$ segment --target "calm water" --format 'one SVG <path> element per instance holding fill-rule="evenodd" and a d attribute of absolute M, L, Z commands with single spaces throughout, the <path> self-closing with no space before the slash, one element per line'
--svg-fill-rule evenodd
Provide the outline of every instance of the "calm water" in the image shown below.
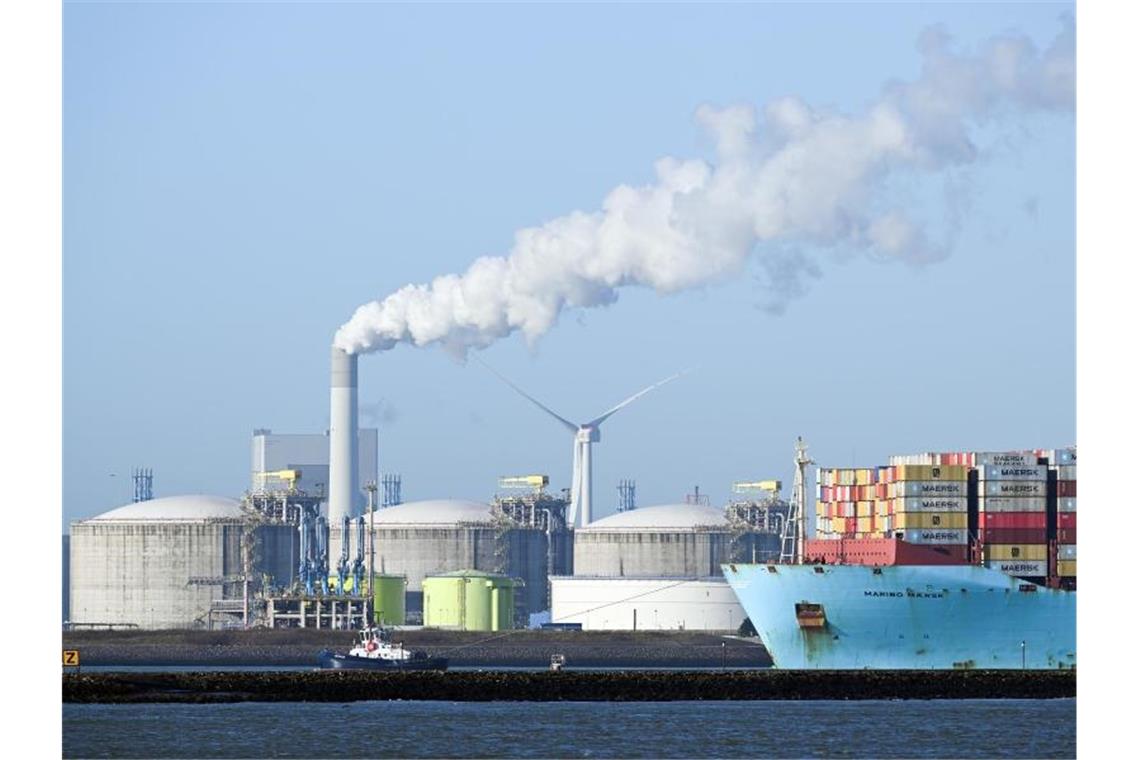
<path fill-rule="evenodd" d="M 692 757 L 990 757 L 1075 758 L 1076 699 L 1054 700 L 687 702 L 657 703 L 508 703 L 392 702 L 193 705 L 63 705 L 63 757 L 169 758 L 320 757 L 531 757 L 535 758 Z"/>

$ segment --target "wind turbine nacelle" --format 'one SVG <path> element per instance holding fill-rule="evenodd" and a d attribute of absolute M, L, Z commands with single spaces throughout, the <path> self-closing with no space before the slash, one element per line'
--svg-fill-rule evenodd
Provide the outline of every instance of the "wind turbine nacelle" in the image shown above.
<path fill-rule="evenodd" d="M 579 428 L 576 436 L 576 440 L 581 443 L 594 442 L 600 441 L 600 427 L 588 427 L 584 426 Z"/>

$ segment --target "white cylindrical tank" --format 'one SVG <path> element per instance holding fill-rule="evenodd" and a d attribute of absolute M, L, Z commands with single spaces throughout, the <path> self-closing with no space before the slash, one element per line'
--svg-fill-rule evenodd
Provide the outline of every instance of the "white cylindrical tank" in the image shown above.
<path fill-rule="evenodd" d="M 580 623 L 584 630 L 675 630 L 736 631 L 747 615 L 724 578 L 653 578 L 557 576 L 550 579 L 552 599 L 552 623 Z"/>
<path fill-rule="evenodd" d="M 339 526 L 345 516 L 353 517 L 360 513 L 357 506 L 359 500 L 356 493 L 358 477 L 357 432 L 357 356 L 346 352 L 334 346 L 331 353 L 331 398 L 329 440 L 328 518 L 330 525 Z"/>
<path fill-rule="evenodd" d="M 296 527 L 283 524 L 248 526 L 239 501 L 216 496 L 183 495 L 136 502 L 70 525 L 69 610 L 71 623 L 94 625 L 131 625 L 148 629 L 204 626 L 213 601 L 242 599 L 243 541 L 247 530 L 256 531 L 252 570 L 256 579 L 268 574 L 275 585 L 286 586 L 293 580 L 298 554 Z"/>
<path fill-rule="evenodd" d="M 574 574 L 584 576 L 681 577 L 713 577 L 722 575 L 721 564 L 731 560 L 733 534 L 723 510 L 709 506 L 690 504 L 671 504 L 637 509 L 605 517 L 577 530 L 574 541 Z"/>

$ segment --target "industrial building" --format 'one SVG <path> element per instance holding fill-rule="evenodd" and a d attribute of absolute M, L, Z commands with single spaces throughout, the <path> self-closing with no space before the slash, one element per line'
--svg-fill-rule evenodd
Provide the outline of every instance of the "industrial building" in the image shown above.
<path fill-rule="evenodd" d="M 251 477 L 250 492 L 256 494 L 288 486 L 309 494 L 324 496 L 328 494 L 329 480 L 330 438 L 328 434 L 288 434 L 274 433 L 268 429 L 258 429 L 253 432 L 251 447 Z M 357 485 L 354 490 L 357 495 L 357 513 L 362 512 L 367 501 L 361 489 L 365 483 L 378 482 L 378 430 L 374 428 L 361 428 L 357 435 L 358 466 Z M 278 474 L 284 471 L 300 472 L 294 482 L 284 483 Z"/>
<path fill-rule="evenodd" d="M 175 628 L 210 625 L 215 615 L 247 620 L 248 606 L 244 600 L 256 593 L 263 581 L 282 586 L 290 584 L 298 559 L 296 526 L 268 523 L 233 499 L 202 495 L 187 495 L 141 501 L 117 508 L 89 519 L 73 522 L 70 527 L 70 586 L 69 615 L 72 626 L 97 625 Z"/>
<path fill-rule="evenodd" d="M 524 517 L 506 512 L 492 504 L 460 500 L 428 500 L 401 504 L 376 511 L 368 521 L 373 525 L 373 566 L 376 573 L 401 575 L 407 578 L 406 609 L 409 623 L 420 619 L 423 612 L 423 582 L 426 577 L 464 570 L 476 570 L 518 579 L 521 583 L 517 593 L 520 612 L 533 613 L 549 608 L 547 581 L 550 565 L 558 572 L 567 572 L 569 565 L 569 535 L 564 526 L 555 526 L 553 541 L 548 538 L 546 521 L 549 513 L 538 511 Z M 341 554 L 343 527 L 333 524 L 330 528 L 330 557 Z M 553 544 L 557 552 L 553 557 L 547 550 Z"/>
<path fill-rule="evenodd" d="M 704 504 L 684 503 L 640 508 L 611 515 L 576 531 L 574 538 L 574 566 L 576 575 L 623 577 L 703 578 L 721 576 L 721 563 L 750 560 L 754 556 L 762 560 L 779 551 L 779 533 L 763 531 L 763 522 L 742 522 L 729 518 L 738 514 Z M 749 516 L 746 510 L 741 520 Z M 753 515 L 754 520 L 764 518 Z"/>
<path fill-rule="evenodd" d="M 552 604 L 552 623 L 581 623 L 583 630 L 676 630 L 737 631 L 747 615 L 724 578 L 627 578 L 574 576 L 551 578 Z"/>

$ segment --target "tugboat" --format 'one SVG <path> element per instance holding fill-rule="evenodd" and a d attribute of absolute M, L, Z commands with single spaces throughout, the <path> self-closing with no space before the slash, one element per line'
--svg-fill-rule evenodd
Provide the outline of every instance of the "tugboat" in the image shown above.
<path fill-rule="evenodd" d="M 412 670 L 428 670 L 447 671 L 448 659 L 443 657 L 430 657 L 422 650 L 406 650 L 402 643 L 392 643 L 390 629 L 368 627 L 361 630 L 357 641 L 347 654 L 339 654 L 327 649 L 321 650 L 318 654 L 318 661 L 322 669 Z"/>

